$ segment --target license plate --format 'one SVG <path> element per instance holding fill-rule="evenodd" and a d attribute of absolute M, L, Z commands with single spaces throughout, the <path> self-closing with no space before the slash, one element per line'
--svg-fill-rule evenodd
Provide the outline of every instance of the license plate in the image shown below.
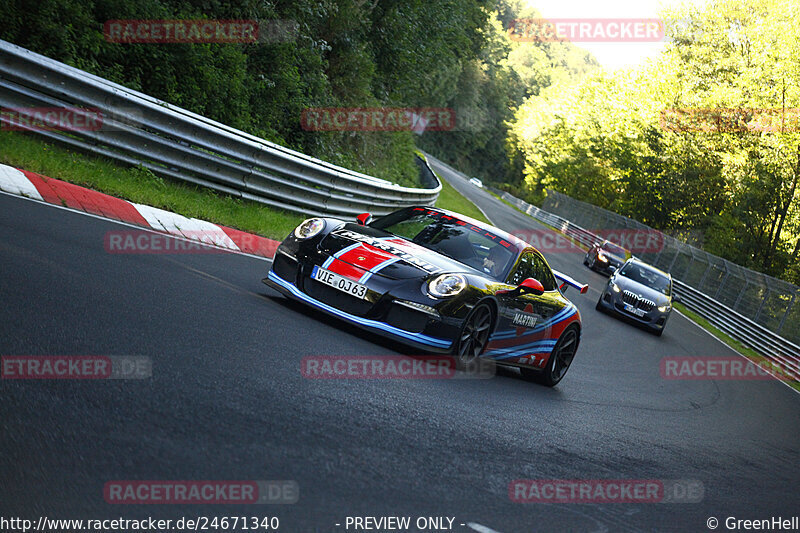
<path fill-rule="evenodd" d="M 626 303 L 625 305 L 624 303 L 624 309 L 629 312 L 637 316 L 641 317 L 645 315 L 645 311 L 641 309 L 635 308 L 635 307 L 631 305 Z"/>
<path fill-rule="evenodd" d="M 367 287 L 323 268 L 315 266 L 312 273 L 311 277 L 316 280 L 322 283 L 358 298 L 367 300 Z"/>

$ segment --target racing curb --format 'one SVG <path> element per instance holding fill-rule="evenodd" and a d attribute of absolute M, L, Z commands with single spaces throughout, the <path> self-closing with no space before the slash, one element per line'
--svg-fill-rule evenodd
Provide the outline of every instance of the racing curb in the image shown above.
<path fill-rule="evenodd" d="M 261 236 L 205 221 L 184 216 L 157 208 L 135 203 L 56 179 L 51 178 L 28 171 L 0 164 L 0 190 L 12 194 L 81 211 L 109 219 L 119 221 L 224 249 L 272 259 L 279 242 Z"/>

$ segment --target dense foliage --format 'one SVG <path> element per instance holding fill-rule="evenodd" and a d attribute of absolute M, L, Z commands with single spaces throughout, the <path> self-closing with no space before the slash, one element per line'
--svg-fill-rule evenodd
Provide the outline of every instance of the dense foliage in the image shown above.
<path fill-rule="evenodd" d="M 657 59 L 636 70 L 594 73 L 576 82 L 556 84 L 521 105 L 511 135 L 515 150 L 525 160 L 525 193 L 536 202 L 548 187 L 686 237 L 710 251 L 735 262 L 797 283 L 800 279 L 800 186 L 800 117 L 797 110 L 800 105 L 800 8 L 779 0 L 710 1 L 704 10 L 666 13 L 669 45 Z"/>
<path fill-rule="evenodd" d="M 380 133 L 303 131 L 300 116 L 305 108 L 319 106 L 444 106 L 451 96 L 464 65 L 478 56 L 484 45 L 483 29 L 489 17 L 490 0 L 297 0 L 281 1 L 245 0 L 6 0 L 0 2 L 1 38 L 281 144 L 353 168 L 405 184 L 416 185 L 417 168 L 414 162 L 414 134 L 410 132 Z M 278 42 L 243 44 L 128 44 L 108 42 L 103 33 L 104 22 L 119 19 L 254 19 L 264 23 L 277 20 L 297 22 L 296 32 Z"/>

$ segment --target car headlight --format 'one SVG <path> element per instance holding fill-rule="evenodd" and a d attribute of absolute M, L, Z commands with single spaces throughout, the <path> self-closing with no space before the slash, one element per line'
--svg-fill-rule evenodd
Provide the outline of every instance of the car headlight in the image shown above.
<path fill-rule="evenodd" d="M 325 226 L 324 220 L 317 218 L 313 218 L 303 221 L 294 231 L 295 237 L 299 239 L 307 239 L 315 236 L 323 230 Z"/>
<path fill-rule="evenodd" d="M 440 298 L 453 296 L 461 292 L 466 287 L 467 283 L 465 278 L 458 274 L 448 274 L 439 275 L 428 283 L 428 292 L 432 295 Z"/>
<path fill-rule="evenodd" d="M 670 304 L 666 304 L 662 306 L 657 307 L 658 311 L 663 313 L 666 312 L 671 309 L 671 308 Z"/>
<path fill-rule="evenodd" d="M 612 282 L 611 281 L 611 286 L 613 291 L 618 293 L 622 291 L 621 290 L 619 286 L 616 283 Z"/>

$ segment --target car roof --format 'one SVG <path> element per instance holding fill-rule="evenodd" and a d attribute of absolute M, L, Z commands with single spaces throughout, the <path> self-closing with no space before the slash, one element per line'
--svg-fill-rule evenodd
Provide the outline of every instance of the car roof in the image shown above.
<path fill-rule="evenodd" d="M 600 246 L 602 247 L 608 244 L 612 245 L 628 253 L 630 253 L 630 251 L 625 248 L 624 247 L 619 245 L 614 242 L 607 239 L 606 238 Z"/>

